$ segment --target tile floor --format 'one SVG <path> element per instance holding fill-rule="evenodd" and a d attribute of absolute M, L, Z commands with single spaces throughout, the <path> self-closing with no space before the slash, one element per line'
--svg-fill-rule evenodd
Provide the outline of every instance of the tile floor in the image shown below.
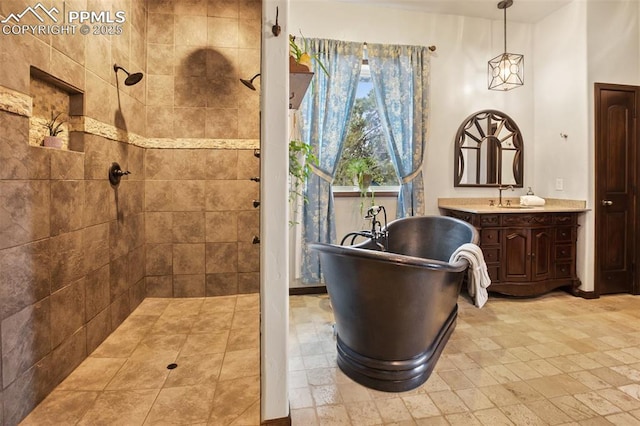
<path fill-rule="evenodd" d="M 22 425 L 109 425 L 128 426 L 158 424 L 221 425 L 258 425 L 260 420 L 259 313 L 259 294 L 222 297 L 182 299 L 147 298 L 84 362 L 23 420 Z M 166 369 L 171 362 L 178 364 L 175 369 Z"/>
<path fill-rule="evenodd" d="M 368 389 L 347 378 L 336 366 L 331 310 L 327 295 L 295 296 L 290 297 L 290 399 L 292 420 L 294 425 L 488 425 L 640 425 L 640 297 L 628 295 L 605 296 L 595 300 L 584 300 L 559 291 L 534 299 L 491 298 L 482 309 L 475 308 L 465 296 L 460 297 L 457 327 L 428 381 L 416 390 L 402 393 L 385 393 Z"/>
<path fill-rule="evenodd" d="M 293 425 L 361 425 L 376 424 L 421 425 L 640 425 L 640 298 L 628 295 L 606 296 L 596 300 L 583 300 L 558 291 L 536 299 L 491 298 L 485 307 L 477 310 L 464 296 L 460 297 L 458 324 L 430 379 L 416 390 L 400 393 L 387 393 L 370 390 L 353 382 L 336 368 L 331 309 L 327 295 L 290 297 L 290 400 Z M 166 424 L 219 425 L 226 424 L 259 425 L 259 295 L 195 299 L 146 299 L 133 314 L 23 421 L 22 425 L 133 425 Z M 175 362 L 179 367 L 168 371 L 167 365 Z"/>

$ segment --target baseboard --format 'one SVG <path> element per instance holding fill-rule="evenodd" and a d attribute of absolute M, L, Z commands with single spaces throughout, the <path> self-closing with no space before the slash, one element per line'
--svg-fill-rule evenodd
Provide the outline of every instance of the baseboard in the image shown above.
<path fill-rule="evenodd" d="M 579 297 L 586 299 L 598 299 L 600 296 L 594 291 L 585 291 L 578 288 L 575 288 L 570 291 L 574 296 Z"/>
<path fill-rule="evenodd" d="M 291 426 L 292 422 L 291 421 L 291 414 L 289 413 L 287 417 L 275 419 L 271 419 L 267 420 L 261 422 L 261 425 L 276 426 Z"/>
<path fill-rule="evenodd" d="M 326 294 L 327 292 L 326 286 L 322 285 L 318 286 L 313 286 L 295 287 L 289 288 L 289 295 L 298 295 L 321 294 Z"/>

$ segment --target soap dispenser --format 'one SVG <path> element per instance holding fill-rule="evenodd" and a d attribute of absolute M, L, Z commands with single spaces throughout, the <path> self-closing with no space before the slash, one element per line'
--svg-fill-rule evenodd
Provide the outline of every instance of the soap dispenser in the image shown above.
<path fill-rule="evenodd" d="M 528 187 L 528 191 L 527 191 L 526 195 L 534 195 L 534 193 L 531 188 L 532 187 Z"/>

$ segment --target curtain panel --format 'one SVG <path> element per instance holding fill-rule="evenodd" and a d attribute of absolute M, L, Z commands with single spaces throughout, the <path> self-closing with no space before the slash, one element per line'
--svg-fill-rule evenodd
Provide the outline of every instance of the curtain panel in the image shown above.
<path fill-rule="evenodd" d="M 310 86 L 300 108 L 302 119 L 300 126 L 301 134 L 304 141 L 310 144 L 318 159 L 318 163 L 308 180 L 305 191 L 306 202 L 303 207 L 302 274 L 303 283 L 317 283 L 321 281 L 320 264 L 318 254 L 308 249 L 308 243 L 315 242 L 336 243 L 334 203 L 331 187 L 337 168 L 347 130 L 359 80 L 364 46 L 360 43 L 322 39 L 306 39 L 306 47 L 311 55 L 316 55 L 329 72 L 327 76 L 317 64 L 313 67 L 315 73 Z"/>
<path fill-rule="evenodd" d="M 374 44 L 368 44 L 367 49 L 369 65 L 378 108 L 395 171 L 401 184 L 398 199 L 397 218 L 424 214 L 424 185 L 422 168 L 428 129 L 429 102 L 430 53 L 427 47 Z"/>

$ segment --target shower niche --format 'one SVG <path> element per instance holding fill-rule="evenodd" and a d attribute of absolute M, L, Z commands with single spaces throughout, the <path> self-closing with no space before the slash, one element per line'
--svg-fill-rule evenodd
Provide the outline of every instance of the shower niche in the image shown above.
<path fill-rule="evenodd" d="M 31 67 L 30 74 L 30 95 L 32 99 L 32 113 L 29 119 L 29 145 L 34 146 L 50 147 L 75 151 L 84 151 L 83 132 L 74 129 L 74 125 L 84 113 L 84 95 L 81 90 L 35 67 Z"/>

